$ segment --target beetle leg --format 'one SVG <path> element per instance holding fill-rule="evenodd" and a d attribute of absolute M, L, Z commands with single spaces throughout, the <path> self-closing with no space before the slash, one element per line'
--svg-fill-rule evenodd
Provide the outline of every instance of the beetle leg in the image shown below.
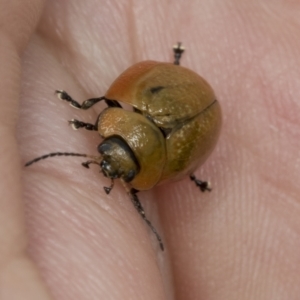
<path fill-rule="evenodd" d="M 200 180 L 195 177 L 196 176 L 192 174 L 191 176 L 190 174 L 190 179 L 195 182 L 196 186 L 198 186 L 202 192 L 209 191 L 211 191 L 211 188 L 209 182 L 203 181 Z"/>
<path fill-rule="evenodd" d="M 184 53 L 185 48 L 183 47 L 181 42 L 178 42 L 177 44 L 173 46 L 174 58 L 174 64 L 176 65 L 180 65 L 180 59 L 182 55 L 183 51 Z"/>
<path fill-rule="evenodd" d="M 71 125 L 74 130 L 76 130 L 80 128 L 84 128 L 87 130 L 93 131 L 91 130 L 97 131 L 98 129 L 97 122 L 95 125 L 88 123 L 83 122 L 75 119 L 71 119 L 73 120 L 68 121 L 69 125 Z"/>
<path fill-rule="evenodd" d="M 101 97 L 88 99 L 82 102 L 84 103 L 81 104 L 79 103 L 70 96 L 66 91 L 60 90 L 56 90 L 55 92 L 57 95 L 59 99 L 69 102 L 72 107 L 79 109 L 87 110 L 88 109 L 97 103 L 103 100 L 105 101 L 108 106 L 113 107 L 121 107 L 121 106 L 117 101 L 113 100 L 106 99 L 105 97 Z"/>

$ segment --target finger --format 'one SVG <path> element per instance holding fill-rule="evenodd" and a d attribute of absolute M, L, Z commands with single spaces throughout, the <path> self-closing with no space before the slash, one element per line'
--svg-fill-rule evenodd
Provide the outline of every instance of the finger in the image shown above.
<path fill-rule="evenodd" d="M 0 112 L 1 152 L 0 163 L 1 163 L 0 182 L 1 197 L 0 198 L 0 242 L 1 246 L 0 261 L 0 265 L 2 277 L 1 284 L 1 294 L 4 298 L 11 299 L 50 299 L 49 295 L 41 279 L 35 266 L 29 258 L 27 254 L 27 239 L 24 218 L 24 210 L 22 198 L 19 151 L 17 142 L 15 129 L 17 125 L 18 105 L 20 94 L 20 69 L 21 61 L 20 57 L 38 21 L 43 5 L 42 1 L 17 1 L 3 2 L 0 3 L 0 17 L 2 26 L 0 32 L 1 43 L 0 52 L 0 84 L 1 92 L 0 103 L 1 107 Z"/>

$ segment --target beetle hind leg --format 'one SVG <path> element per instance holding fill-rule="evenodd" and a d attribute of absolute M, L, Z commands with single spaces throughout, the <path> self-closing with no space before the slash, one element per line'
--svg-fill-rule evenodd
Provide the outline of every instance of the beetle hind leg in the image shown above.
<path fill-rule="evenodd" d="M 195 182 L 196 186 L 199 187 L 202 192 L 209 191 L 211 191 L 212 190 L 210 186 L 209 182 L 203 181 L 200 180 L 195 177 L 195 175 L 190 175 L 190 179 Z"/>
<path fill-rule="evenodd" d="M 176 65 L 180 65 L 180 59 L 185 49 L 182 45 L 181 41 L 180 43 L 179 41 L 177 44 L 173 46 L 174 58 L 174 64 Z"/>

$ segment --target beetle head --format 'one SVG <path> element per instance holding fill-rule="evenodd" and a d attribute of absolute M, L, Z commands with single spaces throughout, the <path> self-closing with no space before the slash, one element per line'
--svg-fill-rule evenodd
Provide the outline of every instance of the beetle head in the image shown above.
<path fill-rule="evenodd" d="M 105 139 L 98 147 L 99 152 L 103 158 L 100 164 L 100 166 L 104 175 L 112 179 L 123 178 L 125 182 L 131 182 L 138 173 L 140 169 L 139 164 L 133 152 L 125 141 L 121 137 L 117 136 L 112 136 Z"/>

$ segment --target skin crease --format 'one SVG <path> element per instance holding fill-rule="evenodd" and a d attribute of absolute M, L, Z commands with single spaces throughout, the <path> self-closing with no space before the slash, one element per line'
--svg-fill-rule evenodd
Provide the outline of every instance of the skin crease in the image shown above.
<path fill-rule="evenodd" d="M 299 299 L 300 287 L 300 210 L 299 199 L 300 156 L 299 55 L 300 1 L 223 1 L 183 1 L 165 1 L 47 1 L 43 11 L 43 2 L 36 0 L 0 1 L 1 39 L 0 71 L 1 99 L 0 120 L 1 136 L 0 259 L 0 299 L 253 299 Z M 23 163 L 37 156 L 52 151 L 70 151 L 95 154 L 100 140 L 96 133 L 81 131 L 74 132 L 65 121 L 74 118 L 92 123 L 105 104 L 88 111 L 75 110 L 52 95 L 55 89 L 65 89 L 79 101 L 104 94 L 109 85 L 124 69 L 141 60 L 172 61 L 170 46 L 181 40 L 187 49 L 181 63 L 202 75 L 212 85 L 221 104 L 224 118 L 221 136 L 216 149 L 204 166 L 197 170 L 196 177 L 213 182 L 213 192 L 202 194 L 189 179 L 157 187 L 153 190 L 139 194 L 148 216 L 163 237 L 166 251 L 162 254 L 153 235 L 133 208 L 121 185 L 117 183 L 110 195 L 105 195 L 102 187 L 111 183 L 98 172 L 97 165 L 88 170 L 80 166 L 81 158 L 57 158 L 23 169 Z"/>

